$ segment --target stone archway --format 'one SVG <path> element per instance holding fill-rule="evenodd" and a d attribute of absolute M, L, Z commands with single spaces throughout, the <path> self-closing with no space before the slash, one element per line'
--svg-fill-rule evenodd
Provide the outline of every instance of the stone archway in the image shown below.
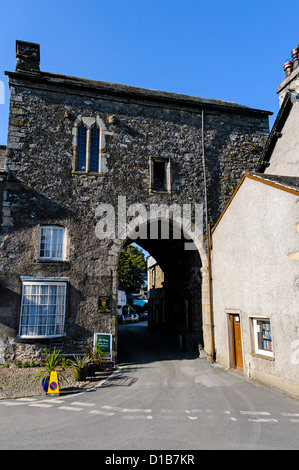
<path fill-rule="evenodd" d="M 186 251 L 184 259 L 189 252 L 193 251 L 198 257 L 200 261 L 199 269 L 201 278 L 200 293 L 200 320 L 202 335 L 196 335 L 196 337 L 201 336 L 199 342 L 203 347 L 208 356 L 212 356 L 212 337 L 210 319 L 210 306 L 209 285 L 208 262 L 208 257 L 205 239 L 202 232 L 197 234 L 193 229 L 191 221 L 185 218 L 184 220 L 173 217 L 171 220 L 172 227 L 180 228 L 183 233 L 185 238 L 182 242 Z M 119 258 L 122 250 L 125 245 L 135 242 L 150 252 L 155 243 L 157 247 L 162 238 L 157 238 L 154 242 L 147 236 L 149 227 L 153 224 L 170 224 L 168 207 L 161 205 L 156 213 L 152 211 L 146 211 L 140 212 L 139 216 L 132 223 L 127 226 L 127 230 L 125 234 L 121 232 L 117 238 L 113 239 L 108 253 L 107 266 L 110 270 L 112 275 L 113 305 L 117 305 L 118 277 L 118 268 Z M 114 328 L 114 334 L 116 338 L 117 326 L 117 309 L 115 308 L 113 315 L 115 319 Z M 171 240 L 168 240 L 169 246 L 171 250 L 177 245 L 171 244 Z M 136 230 L 140 236 L 136 237 Z M 167 241 L 163 244 L 166 246 Z M 188 285 L 188 278 L 186 282 Z"/>

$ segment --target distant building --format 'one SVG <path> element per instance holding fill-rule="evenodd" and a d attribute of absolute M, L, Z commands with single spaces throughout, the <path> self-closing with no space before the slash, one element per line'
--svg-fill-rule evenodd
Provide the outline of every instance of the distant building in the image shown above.
<path fill-rule="evenodd" d="M 119 290 L 118 291 L 118 313 L 120 316 L 123 312 L 123 307 L 127 305 L 127 296 L 125 291 Z"/>
<path fill-rule="evenodd" d="M 166 327 L 166 313 L 167 289 L 165 283 L 165 278 L 164 273 L 154 258 L 150 256 L 147 259 L 148 281 L 148 319 L 149 325 L 154 329 L 157 325 L 161 329 Z"/>

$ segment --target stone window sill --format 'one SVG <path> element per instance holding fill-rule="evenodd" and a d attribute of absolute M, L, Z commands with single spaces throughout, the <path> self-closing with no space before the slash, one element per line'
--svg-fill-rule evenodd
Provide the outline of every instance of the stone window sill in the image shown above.
<path fill-rule="evenodd" d="M 151 189 L 149 190 L 150 194 L 156 194 L 167 195 L 167 194 L 171 195 L 172 193 L 172 191 L 170 190 L 155 190 Z"/>
<path fill-rule="evenodd" d="M 48 264 L 55 264 L 68 265 L 69 263 L 69 261 L 67 260 L 61 260 L 41 259 L 37 259 L 33 261 L 35 262 L 33 263 Z"/>
<path fill-rule="evenodd" d="M 76 171 L 72 171 L 72 174 L 78 175 L 95 176 L 103 176 L 103 173 L 95 172 L 90 172 Z"/>
<path fill-rule="evenodd" d="M 251 353 L 251 356 L 254 357 L 267 360 L 270 361 L 275 361 L 275 358 L 272 356 L 268 356 L 256 353 Z"/>

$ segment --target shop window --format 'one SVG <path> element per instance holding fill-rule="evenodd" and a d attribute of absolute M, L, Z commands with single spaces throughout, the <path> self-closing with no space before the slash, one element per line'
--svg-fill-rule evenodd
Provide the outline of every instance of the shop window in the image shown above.
<path fill-rule="evenodd" d="M 63 336 L 64 330 L 67 282 L 46 282 L 36 279 L 25 280 L 22 278 L 22 298 L 20 322 L 19 333 L 19 337 L 52 337 Z"/>
<path fill-rule="evenodd" d="M 273 357 L 273 344 L 271 326 L 269 319 L 259 319 L 255 318 L 257 319 L 252 319 L 253 325 L 254 353 L 266 356 Z"/>

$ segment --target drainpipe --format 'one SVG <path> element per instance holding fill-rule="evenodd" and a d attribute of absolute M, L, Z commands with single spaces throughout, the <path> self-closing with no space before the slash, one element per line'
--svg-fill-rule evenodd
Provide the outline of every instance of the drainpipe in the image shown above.
<path fill-rule="evenodd" d="M 213 317 L 212 296 L 212 282 L 211 261 L 211 254 L 212 246 L 211 235 L 210 224 L 208 225 L 207 244 L 208 265 L 209 287 L 209 300 L 210 318 L 211 340 L 211 350 L 212 362 L 216 361 L 215 360 L 214 338 L 214 330 Z"/>
<path fill-rule="evenodd" d="M 208 205 L 207 186 L 206 172 L 205 155 L 205 147 L 204 140 L 205 114 L 204 108 L 202 108 L 202 151 L 203 171 L 204 179 L 205 199 L 205 220 L 206 230 L 206 234 L 208 234 Z"/>
<path fill-rule="evenodd" d="M 211 358 L 213 362 L 215 360 L 214 337 L 213 320 L 212 297 L 212 286 L 211 263 L 211 248 L 212 250 L 211 241 L 211 234 L 209 221 L 208 216 L 208 206 L 207 183 L 206 173 L 205 152 L 205 146 L 204 142 L 205 130 L 205 115 L 204 108 L 202 108 L 202 150 L 203 172 L 204 178 L 205 200 L 205 224 L 206 228 L 207 248 L 208 267 L 209 287 L 210 325 L 211 337 Z"/>

